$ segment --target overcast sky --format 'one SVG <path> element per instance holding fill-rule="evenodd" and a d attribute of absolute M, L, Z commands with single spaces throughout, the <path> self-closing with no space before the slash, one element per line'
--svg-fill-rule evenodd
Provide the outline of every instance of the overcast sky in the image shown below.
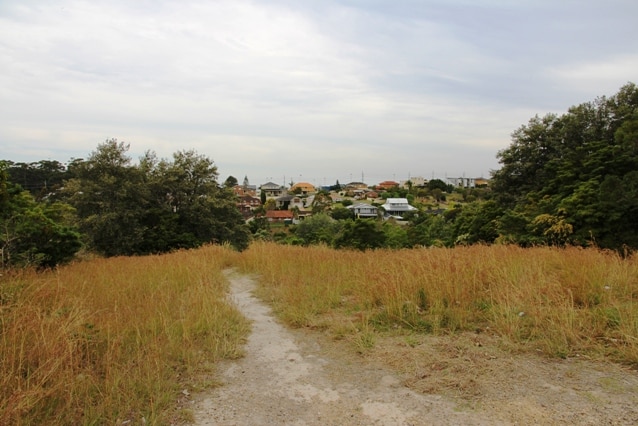
<path fill-rule="evenodd" d="M 251 184 L 306 181 L 318 185 L 362 179 L 371 185 L 387 179 L 404 180 L 409 177 L 486 176 L 499 166 L 495 153 L 511 144 L 511 133 L 537 114 L 563 113 L 571 106 L 614 94 L 627 82 L 638 82 L 638 1 L 632 0 L 228 0 L 112 0 L 106 1 L 0 0 L 0 159 L 29 162 L 49 159 L 65 162 L 72 158 L 85 158 L 102 142 L 112 137 L 130 143 L 130 154 L 135 160 L 148 149 L 168 159 L 174 152 L 193 149 L 215 161 L 222 181 L 231 175 L 241 181 L 247 175 Z"/>

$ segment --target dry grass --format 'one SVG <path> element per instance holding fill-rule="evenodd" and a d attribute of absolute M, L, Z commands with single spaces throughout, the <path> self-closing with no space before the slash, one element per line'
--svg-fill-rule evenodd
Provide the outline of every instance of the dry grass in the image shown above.
<path fill-rule="evenodd" d="M 481 246 L 369 252 L 337 251 L 325 248 L 282 247 L 260 242 L 252 246 L 240 259 L 245 270 L 260 273 L 262 297 L 272 302 L 280 316 L 292 325 L 327 329 L 336 337 L 348 337 L 358 344 L 364 339 L 370 343 L 370 325 L 376 333 L 396 331 L 439 334 L 466 331 L 491 333 L 499 336 L 515 350 L 533 350 L 560 357 L 582 354 L 610 357 L 618 361 L 638 365 L 638 311 L 635 301 L 638 296 L 638 257 L 622 258 L 614 253 L 591 249 L 565 248 L 542 248 L 524 249 L 512 246 Z"/>
<path fill-rule="evenodd" d="M 120 424 L 128 419 L 133 423 L 164 424 L 179 416 L 188 417 L 188 413 L 176 413 L 176 401 L 188 378 L 190 386 L 197 386 L 195 379 L 208 362 L 241 355 L 241 340 L 248 331 L 248 325 L 241 315 L 224 301 L 226 283 L 220 272 L 236 254 L 225 248 L 207 247 L 199 250 L 160 256 L 102 259 L 74 264 L 54 272 L 39 274 L 24 272 L 2 277 L 0 307 L 1 332 L 0 339 L 0 424 Z"/>
<path fill-rule="evenodd" d="M 216 360 L 241 356 L 241 344 L 250 326 L 225 299 L 226 283 L 221 271 L 231 266 L 260 276 L 260 294 L 286 322 L 294 326 L 321 329 L 336 339 L 348 340 L 359 353 L 387 346 L 382 338 L 400 339 L 406 348 L 424 350 L 423 336 L 482 334 L 507 345 L 508 350 L 541 352 L 558 358 L 579 354 L 638 365 L 638 312 L 635 301 L 638 296 L 638 257 L 622 258 L 613 253 L 595 250 L 539 248 L 525 249 L 510 246 L 468 247 L 362 252 L 256 243 L 240 254 L 219 246 L 159 256 L 101 259 L 81 262 L 47 273 L 22 272 L 0 276 L 0 424 L 141 424 L 165 424 L 189 418 L 188 411 L 179 411 L 178 400 L 183 389 L 193 390 L 206 386 L 202 372 L 213 368 Z M 473 336 L 464 347 L 458 339 L 450 350 L 478 363 L 487 352 L 483 349 L 472 356 Z M 419 386 L 426 385 L 423 360 L 435 359 L 423 352 L 412 368 Z M 450 384 L 474 393 L 473 381 L 462 383 L 452 380 Z M 445 371 L 454 371 L 453 364 L 438 366 Z"/>

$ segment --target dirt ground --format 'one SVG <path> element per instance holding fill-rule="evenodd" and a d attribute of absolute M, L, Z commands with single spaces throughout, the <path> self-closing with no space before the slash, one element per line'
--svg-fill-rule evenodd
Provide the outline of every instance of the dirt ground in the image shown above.
<path fill-rule="evenodd" d="M 350 342 L 335 340 L 316 331 L 292 330 L 281 325 L 274 317 L 269 307 L 251 295 L 254 283 L 249 276 L 231 274 L 231 296 L 239 308 L 253 323 L 253 330 L 247 341 L 244 358 L 221 365 L 217 380 L 224 384 L 195 397 L 192 404 L 196 425 L 526 425 L 536 424 L 619 425 L 638 424 L 638 372 L 615 364 L 581 359 L 552 360 L 531 354 L 512 354 L 499 348 L 496 338 L 485 335 L 468 334 L 451 337 L 424 336 L 379 339 L 371 349 L 362 355 L 355 352 Z"/>

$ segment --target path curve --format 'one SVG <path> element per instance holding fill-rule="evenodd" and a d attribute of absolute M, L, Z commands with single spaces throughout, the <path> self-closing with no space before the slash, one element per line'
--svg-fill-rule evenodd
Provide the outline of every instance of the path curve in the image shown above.
<path fill-rule="evenodd" d="M 455 404 L 441 396 L 417 394 L 403 386 L 399 378 L 385 369 L 364 364 L 354 357 L 334 357 L 315 339 L 301 331 L 287 329 L 275 319 L 270 308 L 251 294 L 256 283 L 248 276 L 227 272 L 231 287 L 230 297 L 245 316 L 252 321 L 252 331 L 246 343 L 244 358 L 221 364 L 219 379 L 224 383 L 195 402 L 194 412 L 196 425 L 297 425 L 458 425 L 495 425 L 480 413 L 459 411 Z"/>

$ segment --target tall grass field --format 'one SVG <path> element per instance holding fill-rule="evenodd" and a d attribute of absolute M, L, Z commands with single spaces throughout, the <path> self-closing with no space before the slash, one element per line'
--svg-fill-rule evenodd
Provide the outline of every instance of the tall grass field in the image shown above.
<path fill-rule="evenodd" d="M 541 352 L 553 358 L 583 354 L 638 366 L 638 258 L 594 249 L 522 248 L 511 246 L 484 246 L 359 252 L 317 247 L 282 246 L 271 243 L 253 243 L 246 252 L 237 253 L 226 247 L 211 246 L 159 256 L 86 260 L 45 273 L 8 271 L 0 279 L 0 424 L 166 424 L 189 421 L 189 412 L 178 404 L 184 390 L 190 392 L 210 386 L 217 361 L 241 356 L 243 342 L 251 326 L 226 299 L 227 285 L 223 271 L 230 267 L 255 276 L 259 284 L 258 295 L 272 306 L 279 317 L 291 326 L 317 329 L 338 339 L 349 338 L 362 350 L 387 334 L 488 332 L 497 336 L 513 350 Z"/>
<path fill-rule="evenodd" d="M 235 254 L 223 247 L 206 247 L 198 250 L 158 256 L 100 259 L 78 263 L 47 273 L 22 272 L 5 274 L 0 280 L 0 425 L 79 424 L 167 424 L 180 419 L 188 420 L 188 413 L 179 413 L 176 402 L 182 391 L 205 385 L 195 380 L 204 376 L 201 369 L 211 368 L 218 359 L 241 356 L 241 342 L 249 330 L 249 323 L 223 298 L 228 286 L 221 273 Z"/>
<path fill-rule="evenodd" d="M 356 333 L 364 344 L 373 340 L 373 333 L 392 331 L 422 333 L 489 332 L 497 335 L 517 349 L 540 351 L 551 356 L 564 357 L 580 353 L 609 357 L 620 362 L 638 365 L 638 256 L 622 257 L 616 253 L 592 249 L 543 247 L 528 249 L 504 245 L 400 250 L 356 251 L 336 251 L 329 248 L 275 247 L 269 244 L 255 244 L 239 258 L 242 270 L 261 276 L 260 296 L 272 304 L 281 317 L 292 326 L 315 327 L 331 332 L 336 337 Z"/>

